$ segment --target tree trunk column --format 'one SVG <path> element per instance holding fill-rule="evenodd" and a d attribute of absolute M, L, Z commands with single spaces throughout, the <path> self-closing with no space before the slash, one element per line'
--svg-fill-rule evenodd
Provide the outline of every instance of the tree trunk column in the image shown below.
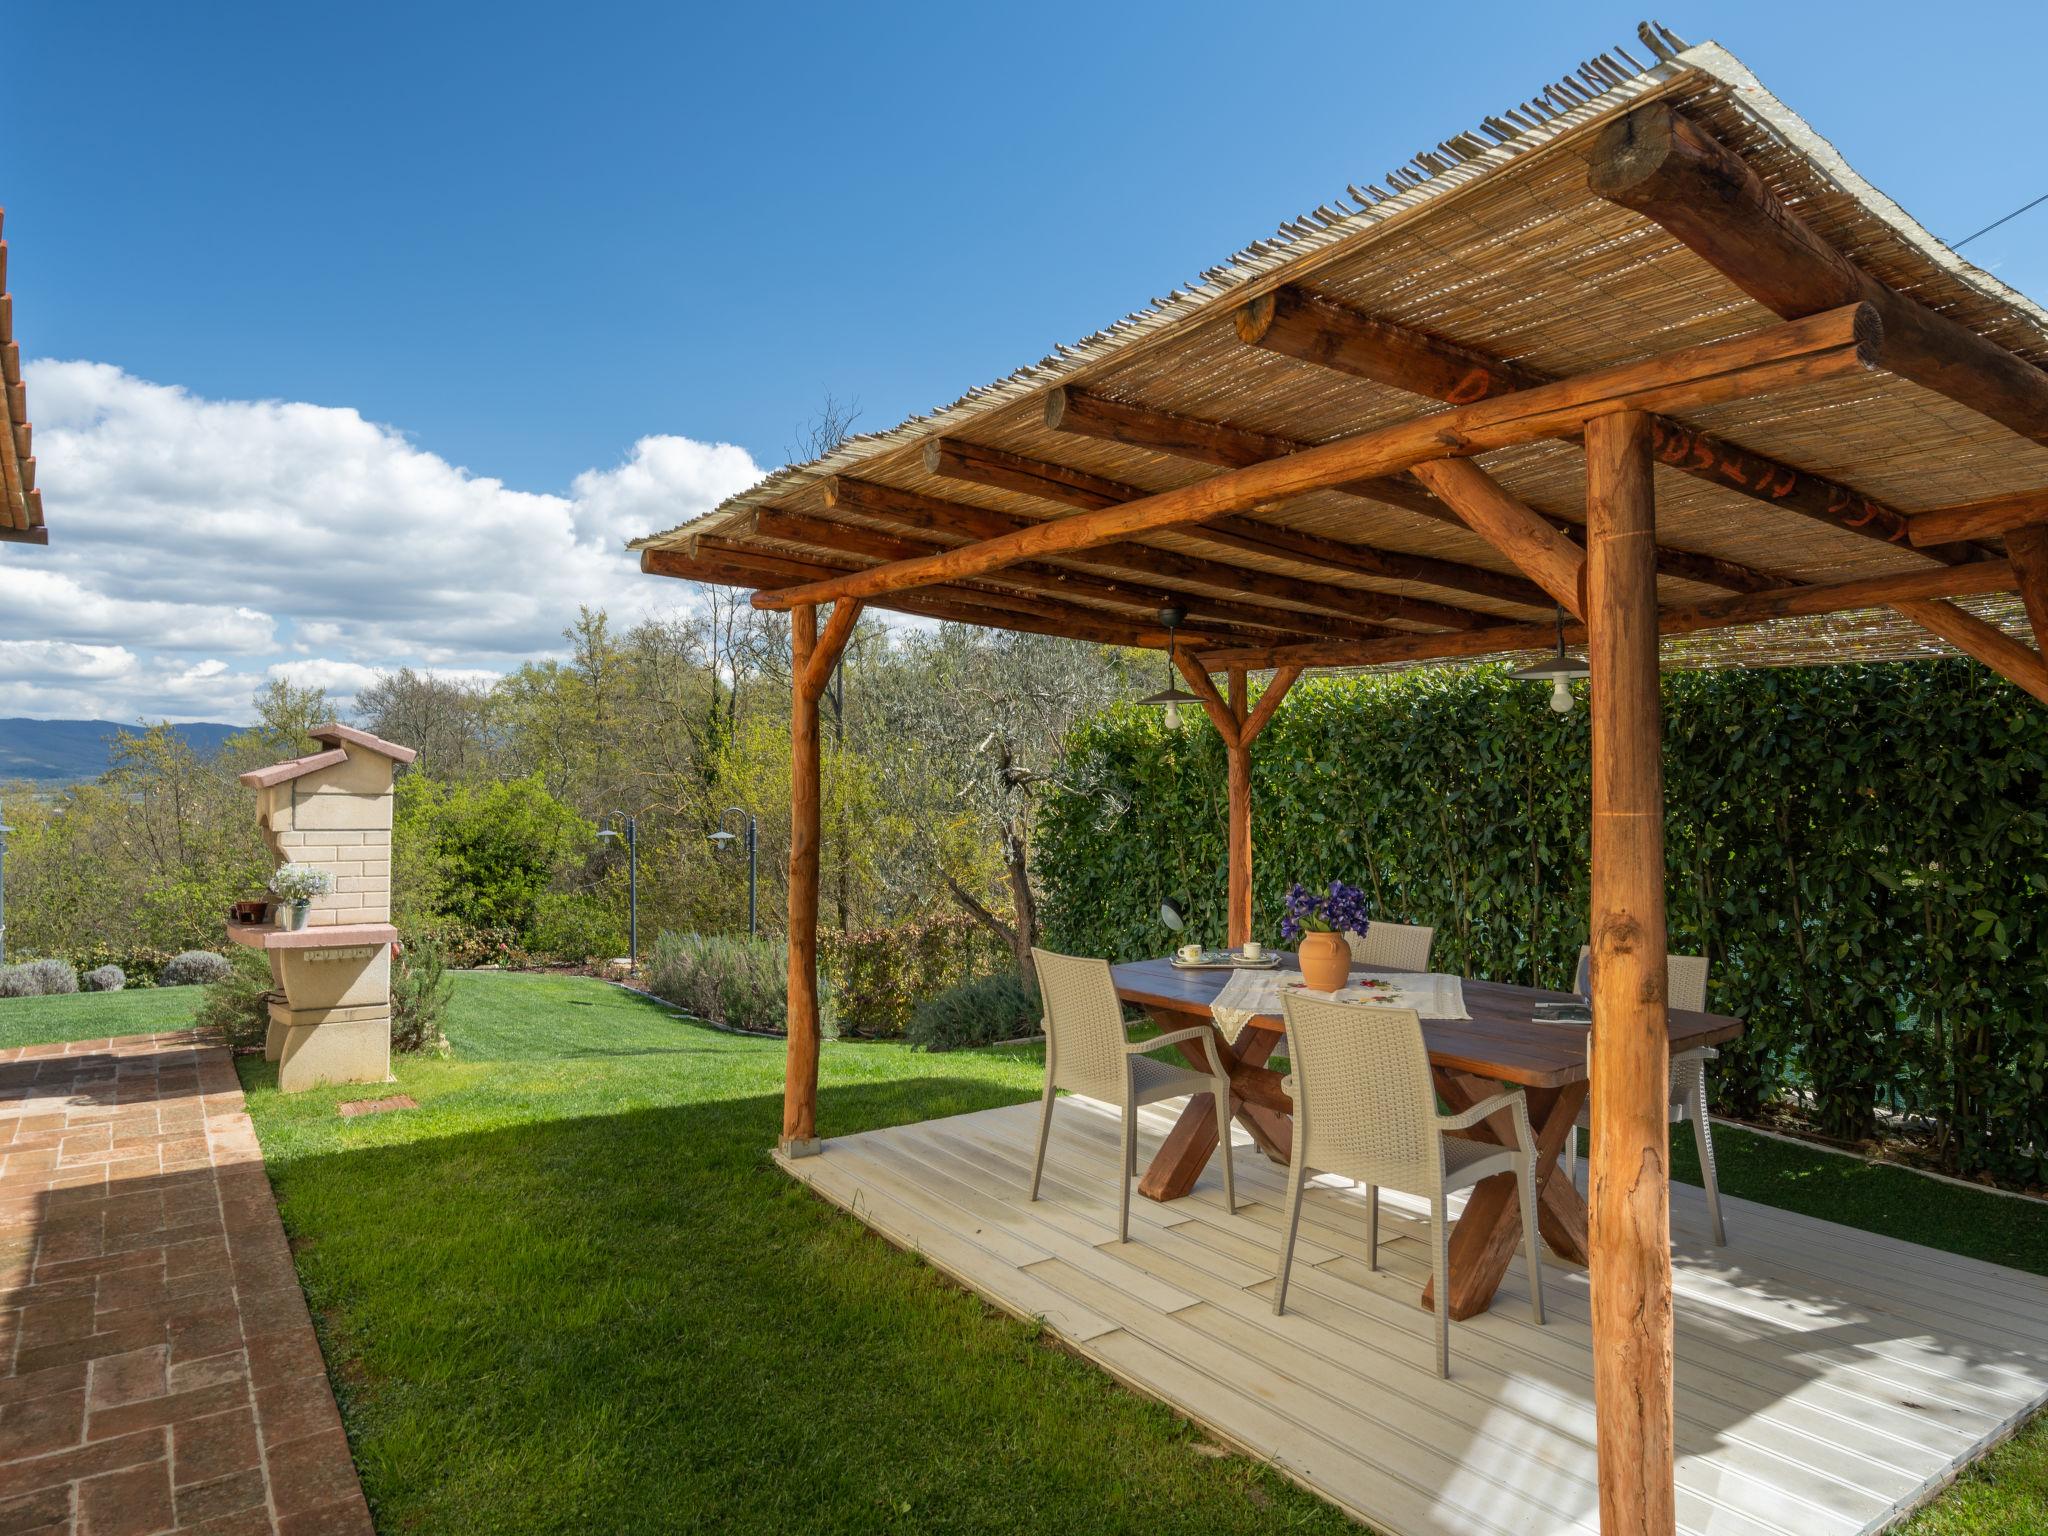
<path fill-rule="evenodd" d="M 1242 731 L 1248 714 L 1248 674 L 1243 668 L 1232 668 L 1228 674 L 1230 711 L 1240 726 L 1237 740 L 1226 740 L 1228 811 L 1227 943 L 1234 948 L 1251 939 L 1252 913 L 1252 851 L 1250 821 L 1250 743 Z"/>
<path fill-rule="evenodd" d="M 1593 1028 L 1590 1268 L 1601 1528 L 1611 1536 L 1668 1536 L 1675 1530 L 1672 1282 L 1669 1250 L 1667 961 L 1654 508 L 1649 417 L 1627 412 L 1589 419 L 1585 439 L 1588 480 L 1587 596 L 1592 732 L 1591 911 Z"/>
<path fill-rule="evenodd" d="M 821 1032 L 816 973 L 820 830 L 820 742 L 818 694 L 805 685 L 817 639 L 816 606 L 804 605 L 792 609 L 791 829 L 788 892 L 788 983 L 785 1100 L 781 1150 L 794 1157 L 817 1152 L 815 1115 Z"/>

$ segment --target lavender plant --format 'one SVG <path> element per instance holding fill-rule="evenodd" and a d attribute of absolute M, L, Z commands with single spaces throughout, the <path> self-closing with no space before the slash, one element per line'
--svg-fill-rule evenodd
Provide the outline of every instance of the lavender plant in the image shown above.
<path fill-rule="evenodd" d="M 1298 941 L 1304 932 L 1346 932 L 1363 935 L 1371 924 L 1363 890 L 1333 879 L 1326 893 L 1318 894 L 1296 882 L 1287 895 L 1281 926 L 1282 935 L 1290 941 Z"/>

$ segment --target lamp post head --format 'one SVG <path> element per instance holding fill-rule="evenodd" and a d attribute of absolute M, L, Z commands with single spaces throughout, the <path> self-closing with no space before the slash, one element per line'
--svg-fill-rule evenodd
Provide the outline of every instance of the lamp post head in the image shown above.
<path fill-rule="evenodd" d="M 707 836 L 707 840 L 721 847 L 721 848 L 737 840 L 737 834 L 722 829 Z"/>
<path fill-rule="evenodd" d="M 622 835 L 615 830 L 608 828 L 600 830 L 597 834 L 598 839 L 603 840 L 616 840 Z"/>

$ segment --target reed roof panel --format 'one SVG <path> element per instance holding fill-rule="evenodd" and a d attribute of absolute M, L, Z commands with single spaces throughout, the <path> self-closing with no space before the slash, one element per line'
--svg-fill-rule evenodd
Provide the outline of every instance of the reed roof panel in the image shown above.
<path fill-rule="evenodd" d="M 785 554 L 804 551 L 753 535 L 751 514 L 768 507 L 861 522 L 826 503 L 824 480 L 838 474 L 1033 521 L 1073 513 L 1062 500 L 928 472 L 921 451 L 941 437 L 1086 472 L 1149 493 L 1194 484 L 1218 472 L 1217 465 L 1047 426 L 1046 397 L 1055 388 L 1314 445 L 1446 408 L 1413 393 L 1243 342 L 1232 319 L 1244 302 L 1287 286 L 1554 378 L 1586 373 L 1777 324 L 1776 317 L 1660 226 L 1588 189 L 1591 142 L 1620 112 L 1666 100 L 1735 152 L 1812 228 L 1871 275 L 2035 363 L 2048 362 L 2048 313 L 1946 249 L 1849 168 L 1830 147 L 1716 44 L 1690 48 L 1646 26 L 1647 62 L 1615 49 L 1520 105 L 1253 244 L 1146 309 L 932 414 L 846 442 L 814 463 L 782 468 L 697 520 L 635 542 L 636 549 L 688 548 L 707 534 Z M 1964 407 L 1890 374 L 1858 374 L 1686 412 L 1684 422 L 1910 513 L 2048 485 L 2048 450 Z M 1795 582 L 1825 582 L 1930 569 L 1930 556 L 1814 519 L 1668 467 L 1657 470 L 1660 545 Z M 1256 510 L 1259 521 L 1355 546 L 1514 575 L 1494 545 L 1451 519 L 1338 491 L 1320 491 Z M 1938 655 L 1943 644 L 1890 611 L 1689 635 L 1671 653 L 1693 665 Z M 1142 542 L 1176 555 L 1394 597 L 1456 604 L 1479 615 L 1526 619 L 1539 609 L 1501 596 L 1334 568 L 1309 558 L 1219 546 L 1194 528 L 1148 534 Z M 1520 499 L 1564 524 L 1582 524 L 1585 477 L 1579 446 L 1552 439 L 1485 454 L 1477 461 Z M 1666 571 L 1659 592 L 1668 604 L 1726 595 L 1723 586 Z M 2024 627 L 2016 601 L 1980 598 L 1975 606 L 2008 628 Z M 1053 562 L 1077 570 L 1110 564 L 1093 551 Z"/>

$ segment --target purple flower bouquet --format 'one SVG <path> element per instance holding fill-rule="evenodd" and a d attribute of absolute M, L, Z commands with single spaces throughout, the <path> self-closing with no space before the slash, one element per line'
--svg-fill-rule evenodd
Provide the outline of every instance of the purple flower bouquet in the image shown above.
<path fill-rule="evenodd" d="M 1333 879 L 1325 895 L 1313 893 L 1297 882 L 1287 895 L 1281 929 L 1283 936 L 1290 941 L 1298 941 L 1305 932 L 1324 932 L 1366 934 L 1370 924 L 1365 895 L 1359 888 Z"/>

